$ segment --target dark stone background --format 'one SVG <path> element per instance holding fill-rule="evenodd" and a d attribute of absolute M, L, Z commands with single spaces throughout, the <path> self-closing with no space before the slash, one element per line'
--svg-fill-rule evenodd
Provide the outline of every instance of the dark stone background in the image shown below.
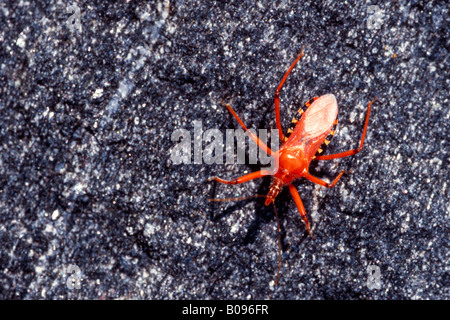
<path fill-rule="evenodd" d="M 448 8 L 446 1 L 396 1 L 391 3 L 363 1 L 149 1 L 78 1 L 82 30 L 69 28 L 68 22 L 75 16 L 59 1 L 22 2 L 1 0 L 0 17 L 0 299 L 449 299 L 448 202 L 449 111 Z M 304 44 L 305 57 L 292 72 L 281 96 L 282 123 L 286 128 L 295 112 L 308 98 L 334 92 L 340 107 L 338 130 L 328 152 L 337 152 L 357 147 L 368 101 L 378 95 L 379 101 L 374 104 L 364 150 L 358 156 L 311 165 L 311 172 L 329 182 L 342 168 L 349 171 L 333 189 L 326 189 L 302 179 L 296 182 L 312 225 L 315 239 L 308 237 L 289 192 L 283 191 L 276 202 L 282 226 L 282 265 L 279 286 L 273 287 L 278 261 L 278 232 L 273 207 L 265 207 L 260 197 L 241 202 L 209 203 L 206 199 L 268 193 L 269 177 L 234 187 L 203 182 L 209 176 L 233 177 L 259 169 L 258 165 L 174 165 L 170 159 L 172 131 L 180 128 L 193 132 L 193 120 L 202 121 L 203 130 L 238 128 L 238 124 L 220 103 L 220 98 L 231 103 L 250 128 L 274 128 L 273 95 L 279 81 Z M 381 289 L 370 289 L 367 285 L 369 264 L 380 267 Z M 66 283 L 79 275 L 72 270 L 80 270 L 81 289 L 70 289 Z M 378 14 L 370 10 L 369 5 L 378 5 Z M 378 30 L 371 22 L 380 17 Z"/>

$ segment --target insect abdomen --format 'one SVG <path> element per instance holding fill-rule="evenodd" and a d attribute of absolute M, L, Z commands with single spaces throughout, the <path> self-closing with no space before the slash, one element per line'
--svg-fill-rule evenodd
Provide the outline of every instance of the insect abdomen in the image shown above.
<path fill-rule="evenodd" d="M 326 150 L 328 145 L 333 137 L 335 133 L 338 122 L 338 116 L 336 116 L 336 118 L 333 124 L 333 126 L 330 132 L 322 144 L 317 151 L 313 158 L 313 159 L 317 156 L 321 154 L 325 153 Z"/>
<path fill-rule="evenodd" d="M 314 101 L 318 99 L 318 97 L 314 97 L 308 101 L 298 110 L 296 114 L 293 118 L 289 127 L 286 136 L 285 134 L 285 138 L 284 142 L 286 142 L 293 131 L 294 131 L 295 127 L 297 124 L 301 119 L 303 114 L 310 106 Z"/>

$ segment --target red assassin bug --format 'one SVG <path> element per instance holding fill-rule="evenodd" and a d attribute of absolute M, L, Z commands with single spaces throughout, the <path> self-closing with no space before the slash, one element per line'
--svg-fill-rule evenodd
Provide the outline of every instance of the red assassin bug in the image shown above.
<path fill-rule="evenodd" d="M 270 149 L 255 135 L 248 129 L 229 104 L 225 104 L 227 108 L 243 128 L 263 151 L 274 157 L 276 165 L 274 171 L 264 170 L 251 173 L 229 181 L 214 176 L 208 180 L 228 184 L 239 184 L 268 175 L 273 175 L 273 181 L 265 200 L 266 206 L 274 202 L 282 187 L 287 185 L 310 236 L 311 231 L 307 216 L 300 195 L 292 182 L 297 179 L 303 177 L 315 183 L 328 188 L 334 187 L 345 171 L 343 169 L 332 182 L 328 183 L 308 173 L 308 169 L 312 160 L 328 160 L 341 158 L 357 154 L 362 150 L 370 115 L 371 106 L 377 98 L 368 103 L 364 127 L 359 147 L 351 150 L 329 155 L 321 155 L 329 143 L 335 132 L 338 121 L 338 108 L 336 99 L 333 94 L 327 94 L 320 97 L 315 97 L 307 102 L 296 114 L 286 135 L 283 134 L 280 118 L 280 92 L 289 74 L 296 64 L 303 56 L 303 47 L 299 55 L 284 75 L 275 93 L 274 101 L 275 107 L 276 124 L 282 144 L 279 150 L 274 152 Z M 281 262 L 279 258 L 279 271 Z M 225 199 L 215 199 L 220 201 Z"/>

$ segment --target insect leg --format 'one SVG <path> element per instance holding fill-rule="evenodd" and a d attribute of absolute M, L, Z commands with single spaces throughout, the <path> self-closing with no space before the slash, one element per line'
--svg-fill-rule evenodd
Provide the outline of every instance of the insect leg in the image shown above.
<path fill-rule="evenodd" d="M 273 175 L 273 171 L 267 170 L 262 170 L 260 171 L 254 172 L 240 177 L 232 180 L 226 180 L 216 177 L 207 178 L 209 179 L 206 181 L 215 181 L 226 184 L 231 184 L 233 185 L 242 183 L 259 178 L 260 178 L 267 175 Z"/>
<path fill-rule="evenodd" d="M 280 101 L 279 97 L 281 89 L 289 74 L 299 60 L 302 59 L 304 46 L 303 46 L 299 55 L 293 63 L 285 74 L 276 90 L 274 98 L 275 102 L 275 107 L 276 125 L 279 132 L 279 135 L 281 142 L 285 142 L 285 138 L 283 134 L 280 118 Z"/>
<path fill-rule="evenodd" d="M 331 188 L 335 186 L 335 185 L 345 172 L 343 169 L 339 174 L 333 181 L 331 184 L 324 181 L 318 178 L 313 176 L 308 173 L 304 175 L 305 178 L 312 182 L 328 188 Z"/>
<path fill-rule="evenodd" d="M 362 150 L 366 133 L 368 125 L 371 107 L 371 106 L 377 99 L 376 97 L 374 100 L 368 103 L 367 114 L 366 113 L 365 123 L 359 147 L 355 149 L 335 154 L 327 155 L 316 156 L 314 160 L 329 160 L 334 159 L 341 158 L 357 154 L 358 153 Z"/>
<path fill-rule="evenodd" d="M 230 104 L 224 103 L 222 100 L 222 102 L 227 108 L 231 114 L 235 117 L 238 122 L 242 127 L 246 133 L 250 134 L 249 135 L 262 150 L 268 154 L 271 155 L 272 153 L 271 149 L 260 140 L 255 134 L 248 130 L 246 126 L 233 109 Z"/>
<path fill-rule="evenodd" d="M 289 189 L 293 197 L 300 214 L 306 226 L 306 228 L 309 234 L 312 236 L 309 223 L 308 220 L 302 201 L 299 194 L 297 190 L 293 184 L 289 184 Z"/>

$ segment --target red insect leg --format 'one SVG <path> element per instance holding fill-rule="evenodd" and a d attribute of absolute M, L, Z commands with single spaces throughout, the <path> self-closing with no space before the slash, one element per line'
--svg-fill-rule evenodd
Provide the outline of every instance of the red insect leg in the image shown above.
<path fill-rule="evenodd" d="M 339 174 L 333 181 L 331 184 L 324 181 L 316 177 L 309 174 L 310 173 L 305 174 L 305 178 L 312 182 L 328 188 L 331 188 L 335 186 L 335 185 L 345 172 L 343 169 Z"/>
<path fill-rule="evenodd" d="M 242 127 L 256 143 L 261 149 L 269 155 L 273 154 L 272 153 L 271 149 L 260 140 L 257 136 L 247 129 L 247 128 L 243 122 L 236 113 L 233 109 L 230 104 L 224 103 L 222 100 L 222 102 L 227 108 L 231 114 L 235 117 L 238 122 Z"/>
<path fill-rule="evenodd" d="M 315 156 L 315 160 L 329 160 L 334 159 L 341 158 L 357 154 L 358 153 L 362 150 L 366 133 L 368 125 L 371 107 L 371 106 L 377 99 L 376 97 L 374 100 L 368 103 L 367 114 L 366 113 L 365 123 L 359 147 L 355 149 L 340 153 L 328 155 Z"/>
<path fill-rule="evenodd" d="M 284 135 L 282 129 L 280 117 L 280 101 L 279 97 L 281 89 L 289 74 L 299 60 L 302 59 L 304 46 L 303 45 L 301 52 L 285 74 L 276 90 L 274 99 L 275 101 L 275 107 L 276 125 L 279 132 L 279 136 L 282 143 L 283 142 L 285 141 Z"/>
<path fill-rule="evenodd" d="M 312 235 L 311 232 L 310 227 L 306 213 L 301 199 L 299 194 L 297 190 L 293 184 L 289 184 L 289 189 L 298 209 L 299 212 L 306 226 L 307 230 L 310 235 Z"/>

